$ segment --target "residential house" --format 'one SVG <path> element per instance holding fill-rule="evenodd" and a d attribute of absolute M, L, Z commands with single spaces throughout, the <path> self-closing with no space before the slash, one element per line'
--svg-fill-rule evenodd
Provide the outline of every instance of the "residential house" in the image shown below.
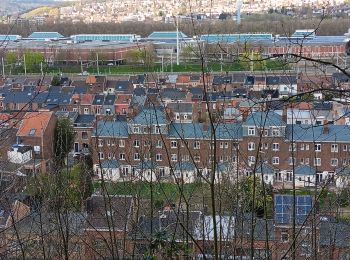
<path fill-rule="evenodd" d="M 107 258 L 118 258 L 123 259 L 131 257 L 132 253 L 132 250 L 128 251 L 128 244 L 127 237 L 129 233 L 133 229 L 137 222 L 135 215 L 137 204 L 133 197 L 121 195 L 119 196 L 110 196 L 106 197 L 102 195 L 97 195 L 93 194 L 87 201 L 87 211 L 86 224 L 84 230 L 85 242 L 86 244 L 84 258 L 87 259 L 95 259 L 100 257 Z"/>
<path fill-rule="evenodd" d="M 27 112 L 23 118 L 20 125 L 17 133 L 18 143 L 23 145 L 32 147 L 34 156 L 33 160 L 37 162 L 42 162 L 42 171 L 48 170 L 49 162 L 53 159 L 54 155 L 54 134 L 56 126 L 57 119 L 53 112 L 42 110 L 37 112 Z"/>

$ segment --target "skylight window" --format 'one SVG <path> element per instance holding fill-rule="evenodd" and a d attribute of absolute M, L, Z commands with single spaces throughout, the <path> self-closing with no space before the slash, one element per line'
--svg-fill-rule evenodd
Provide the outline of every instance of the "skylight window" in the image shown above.
<path fill-rule="evenodd" d="M 36 132 L 36 129 L 32 128 L 31 130 L 30 128 L 29 134 L 30 136 L 34 136 Z"/>

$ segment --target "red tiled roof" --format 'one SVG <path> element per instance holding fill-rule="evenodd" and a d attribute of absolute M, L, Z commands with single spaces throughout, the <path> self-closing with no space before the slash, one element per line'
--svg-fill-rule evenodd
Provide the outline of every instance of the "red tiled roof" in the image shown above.
<path fill-rule="evenodd" d="M 18 132 L 17 131 L 17 136 L 29 136 L 42 137 L 45 130 L 48 124 L 48 123 L 53 115 L 53 112 L 47 111 L 41 111 L 37 112 L 27 112 L 22 120 Z"/>

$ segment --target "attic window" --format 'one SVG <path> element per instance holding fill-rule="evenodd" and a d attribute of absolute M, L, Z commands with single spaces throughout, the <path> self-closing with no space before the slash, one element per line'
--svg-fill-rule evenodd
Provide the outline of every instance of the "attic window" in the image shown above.
<path fill-rule="evenodd" d="M 30 128 L 29 134 L 30 136 L 34 136 L 36 131 L 36 129 L 32 128 L 31 130 Z"/>

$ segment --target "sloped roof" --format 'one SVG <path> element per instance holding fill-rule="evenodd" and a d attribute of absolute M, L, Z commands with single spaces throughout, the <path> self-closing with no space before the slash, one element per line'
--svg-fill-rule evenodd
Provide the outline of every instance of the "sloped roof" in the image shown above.
<path fill-rule="evenodd" d="M 211 139 L 211 129 L 210 125 L 206 130 L 203 123 L 171 123 L 169 130 L 169 136 L 175 138 L 179 138 L 202 139 Z M 223 139 L 227 140 L 238 139 L 242 137 L 242 130 L 240 124 L 228 123 L 220 123 L 215 125 L 215 131 L 217 139 Z"/>
<path fill-rule="evenodd" d="M 157 169 L 158 165 L 156 162 L 149 160 L 145 160 L 141 162 L 135 167 L 139 170 L 153 170 Z"/>
<path fill-rule="evenodd" d="M 297 175 L 315 175 L 316 173 L 316 169 L 308 165 L 300 165 L 296 167 L 295 166 L 294 174 Z"/>
<path fill-rule="evenodd" d="M 158 124 L 156 125 L 166 124 L 167 122 L 165 113 L 159 109 L 155 108 L 144 108 L 132 119 L 132 123 L 134 124 L 147 125 Z"/>
<path fill-rule="evenodd" d="M 39 112 L 27 112 L 22 120 L 21 124 L 17 133 L 17 136 L 21 136 L 21 137 L 25 136 L 42 137 L 47 126 L 49 122 L 53 115 L 53 112 L 43 111 Z"/>
<path fill-rule="evenodd" d="M 282 117 L 278 114 L 272 111 L 267 111 L 269 112 L 255 112 L 249 115 L 246 120 L 243 124 L 243 126 L 251 126 L 262 127 L 285 126 L 286 124 L 282 119 Z"/>
<path fill-rule="evenodd" d="M 120 167 L 120 163 L 116 160 L 103 160 L 101 163 L 101 168 L 104 169 L 116 169 Z"/>
<path fill-rule="evenodd" d="M 183 161 L 176 163 L 174 167 L 174 170 L 177 171 L 193 171 L 197 168 L 195 166 L 192 162 L 186 161 Z"/>
<path fill-rule="evenodd" d="M 86 228 L 95 230 L 98 229 L 109 229 L 112 224 L 115 230 L 124 231 L 128 231 L 128 224 L 131 219 L 132 215 L 132 210 L 133 200 L 131 196 L 119 195 L 121 196 L 108 196 L 109 201 L 107 207 L 105 204 L 105 198 L 101 195 L 92 195 L 91 199 L 87 200 L 87 221 Z"/>
<path fill-rule="evenodd" d="M 324 131 L 324 126 L 320 125 L 321 126 L 315 125 L 287 125 L 287 138 L 290 140 L 294 139 L 294 141 L 323 142 L 350 142 L 350 127 L 346 125 L 332 125 L 327 125 L 328 131 Z"/>
<path fill-rule="evenodd" d="M 275 170 L 272 166 L 266 163 L 263 163 L 256 166 L 256 173 L 263 174 L 274 174 Z"/>
<path fill-rule="evenodd" d="M 128 129 L 127 122 L 123 121 L 97 121 L 97 126 L 93 134 L 94 136 L 109 137 L 128 137 Z"/>

